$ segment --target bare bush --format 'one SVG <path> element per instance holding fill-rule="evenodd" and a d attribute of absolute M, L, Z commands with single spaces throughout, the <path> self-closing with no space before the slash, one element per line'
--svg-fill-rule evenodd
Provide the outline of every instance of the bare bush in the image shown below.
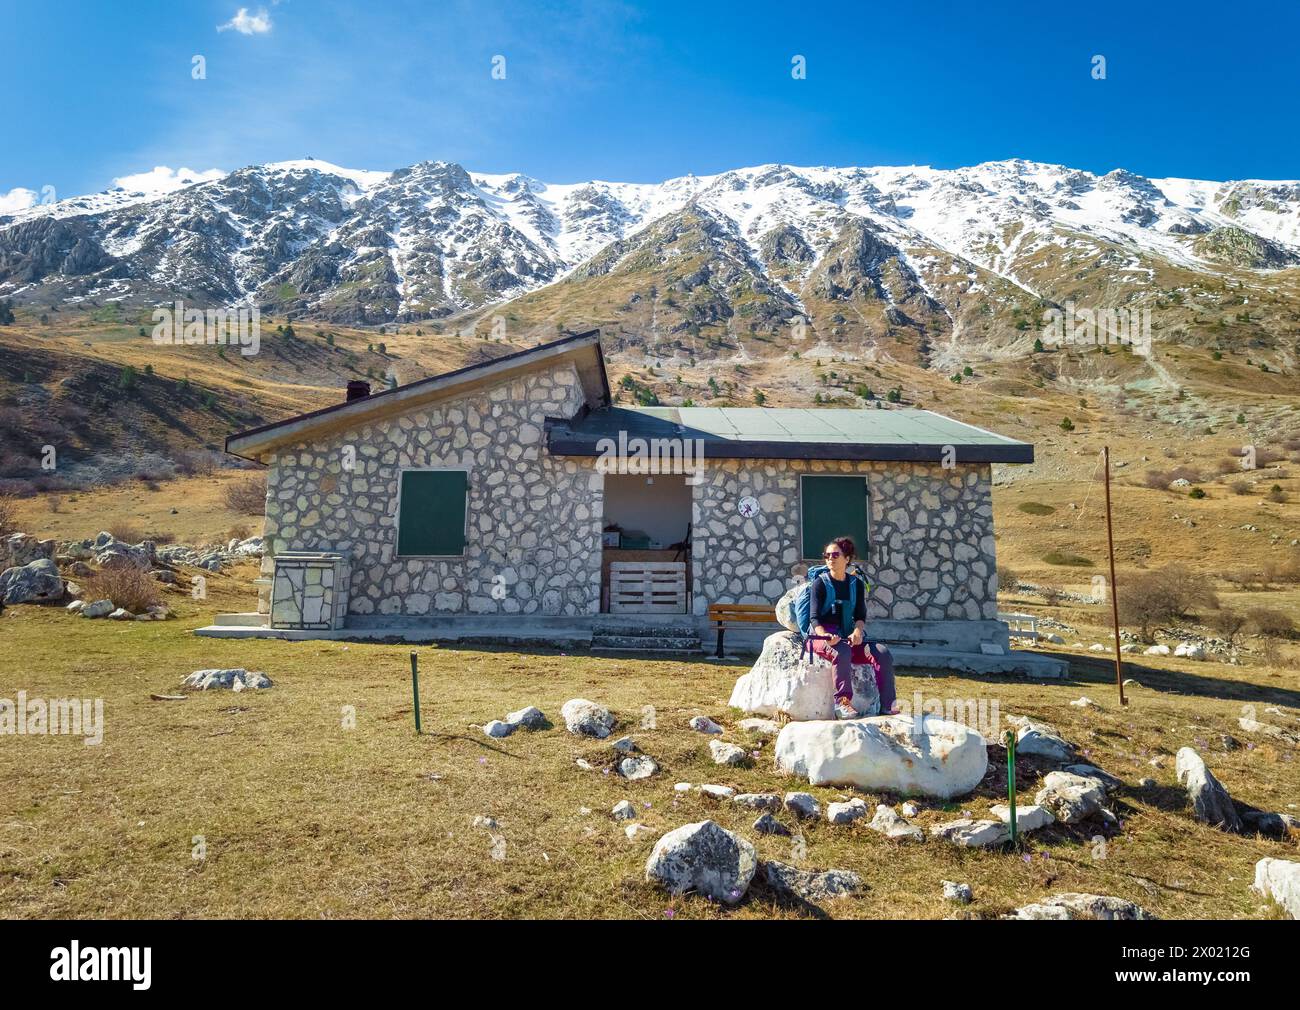
<path fill-rule="evenodd" d="M 1004 591 L 1014 591 L 1018 587 L 1019 581 L 1019 576 L 1008 566 L 1000 564 L 997 568 L 997 572 L 999 587 Z"/>
<path fill-rule="evenodd" d="M 1272 638 L 1284 638 L 1289 637 L 1294 633 L 1295 627 L 1293 619 L 1286 613 L 1274 608 L 1259 606 L 1246 610 L 1246 617 L 1249 624 L 1258 634 Z"/>
<path fill-rule="evenodd" d="M 1230 487 L 1234 494 L 1241 496 L 1245 496 L 1250 494 L 1251 488 L 1248 482 L 1243 480 L 1239 480 L 1232 483 Z"/>
<path fill-rule="evenodd" d="M 252 515 L 261 515 L 265 510 L 267 488 L 265 478 L 255 477 L 228 483 L 223 490 L 223 498 L 227 507 L 238 513 Z"/>
<path fill-rule="evenodd" d="M 1219 608 L 1218 599 L 1205 578 L 1193 572 L 1184 565 L 1174 563 L 1157 570 L 1135 574 L 1120 582 L 1118 590 L 1122 623 L 1138 627 L 1144 640 L 1150 640 L 1152 628 L 1156 625 L 1184 619 L 1197 610 Z"/>
<path fill-rule="evenodd" d="M 134 545 L 143 542 L 147 537 L 146 531 L 129 521 L 118 521 L 109 525 L 107 531 L 117 540 L 123 543 Z"/>
<path fill-rule="evenodd" d="M 1209 626 L 1230 645 L 1234 644 L 1236 638 L 1246 626 L 1247 620 L 1245 614 L 1228 608 L 1224 608 L 1211 614 L 1207 621 Z"/>
<path fill-rule="evenodd" d="M 1061 603 L 1064 594 L 1060 587 L 1052 585 L 1045 584 L 1039 587 L 1039 591 L 1043 597 L 1045 605 L 1050 606 L 1057 606 Z"/>
<path fill-rule="evenodd" d="M 85 580 L 83 584 L 83 598 L 89 602 L 104 599 L 111 600 L 117 607 L 121 607 L 133 613 L 142 613 L 150 607 L 159 604 L 160 600 L 158 584 L 147 570 L 131 565 L 123 565 L 118 567 L 103 569 Z"/>

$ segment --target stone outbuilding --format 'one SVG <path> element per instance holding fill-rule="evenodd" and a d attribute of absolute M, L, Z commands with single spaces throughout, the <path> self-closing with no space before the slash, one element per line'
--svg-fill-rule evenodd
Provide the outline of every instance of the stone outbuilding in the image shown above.
<path fill-rule="evenodd" d="M 697 648 L 712 604 L 772 604 L 816 562 L 827 539 L 849 533 L 862 548 L 860 561 L 873 587 L 867 605 L 873 636 L 922 653 L 1009 657 L 1007 626 L 998 620 L 991 464 L 1032 462 L 1033 447 L 935 413 L 912 409 L 799 409 L 614 406 L 598 332 L 592 331 L 371 395 L 363 384 L 351 384 L 346 402 L 230 436 L 226 451 L 266 465 L 268 482 L 262 588 L 257 613 L 222 616 L 201 635 L 564 642 L 599 646 Z"/>

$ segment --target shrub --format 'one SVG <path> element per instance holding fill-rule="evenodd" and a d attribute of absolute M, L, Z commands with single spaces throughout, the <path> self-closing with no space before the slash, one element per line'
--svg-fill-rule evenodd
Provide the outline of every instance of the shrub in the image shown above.
<path fill-rule="evenodd" d="M 1017 588 L 1019 581 L 1018 575 L 1009 567 L 1005 565 L 998 565 L 997 572 L 999 587 L 1005 591 L 1013 591 Z"/>
<path fill-rule="evenodd" d="M 1063 597 L 1063 592 L 1060 587 L 1048 584 L 1044 584 L 1039 587 L 1039 590 L 1044 599 L 1045 605 L 1051 606 L 1055 606 L 1059 605 Z"/>
<path fill-rule="evenodd" d="M 1120 582 L 1117 588 L 1122 623 L 1139 627 L 1143 639 L 1149 640 L 1152 625 L 1186 618 L 1196 609 L 1218 609 L 1218 599 L 1205 578 L 1193 572 L 1184 565 L 1174 563 L 1157 570 L 1135 574 Z"/>
<path fill-rule="evenodd" d="M 223 491 L 223 499 L 228 508 L 240 514 L 259 515 L 264 514 L 267 489 L 265 478 L 249 478 L 227 484 Z"/>
<path fill-rule="evenodd" d="M 1189 493 L 1189 497 L 1193 499 L 1204 499 L 1206 496 L 1206 492 L 1201 488 L 1193 488 Z"/>
<path fill-rule="evenodd" d="M 109 525 L 108 531 L 116 540 L 132 545 L 137 544 L 146 539 L 147 535 L 144 530 L 128 521 L 119 521 Z"/>
<path fill-rule="evenodd" d="M 1027 514 L 1038 516 L 1052 515 L 1055 511 L 1054 507 L 1038 502 L 1024 502 L 1017 506 L 1019 510 Z"/>
<path fill-rule="evenodd" d="M 1230 488 L 1237 496 L 1244 496 L 1250 494 L 1251 489 L 1249 483 L 1245 481 L 1237 481 L 1230 484 Z"/>
<path fill-rule="evenodd" d="M 116 568 L 103 569 L 83 582 L 83 598 L 89 602 L 102 599 L 109 599 L 116 605 L 134 613 L 141 613 L 160 602 L 158 583 L 147 570 L 131 565 L 124 565 Z"/>
<path fill-rule="evenodd" d="M 1247 617 L 1242 613 L 1228 608 L 1224 608 L 1212 614 L 1206 622 L 1215 632 L 1231 645 L 1247 624 Z"/>
<path fill-rule="evenodd" d="M 1285 612 L 1273 608 L 1258 606 L 1246 610 L 1246 619 L 1250 626 L 1260 635 L 1279 638 L 1290 637 L 1294 632 L 1295 628 L 1293 619 Z"/>
<path fill-rule="evenodd" d="M 1090 559 L 1066 552 L 1052 551 L 1042 556 L 1042 560 L 1048 564 L 1073 567 L 1092 567 L 1093 563 Z"/>
<path fill-rule="evenodd" d="M 1286 503 L 1289 499 L 1287 492 L 1282 489 L 1279 485 L 1274 484 L 1266 495 L 1266 499 L 1270 502 L 1279 504 Z"/>

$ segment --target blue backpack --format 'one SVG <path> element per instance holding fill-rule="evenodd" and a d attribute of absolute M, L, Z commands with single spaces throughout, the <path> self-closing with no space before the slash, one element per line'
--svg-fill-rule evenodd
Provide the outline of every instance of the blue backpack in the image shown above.
<path fill-rule="evenodd" d="M 830 600 L 833 606 L 839 605 L 828 566 L 820 565 L 808 569 L 808 581 L 796 598 L 794 607 L 796 619 L 801 635 L 806 639 L 810 635 L 817 616 L 812 613 L 812 589 L 815 581 L 820 578 L 823 582 L 825 598 Z M 870 585 L 856 566 L 851 566 L 847 573 L 850 586 L 850 598 L 848 602 L 848 613 L 850 617 L 856 611 L 858 576 L 862 578 L 869 593 Z M 845 627 L 849 622 L 842 622 L 841 628 Z"/>

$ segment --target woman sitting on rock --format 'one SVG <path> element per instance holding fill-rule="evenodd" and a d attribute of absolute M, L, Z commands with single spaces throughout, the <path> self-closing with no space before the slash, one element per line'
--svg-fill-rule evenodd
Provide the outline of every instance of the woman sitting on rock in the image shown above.
<path fill-rule="evenodd" d="M 884 644 L 865 642 L 866 612 L 866 586 L 862 576 L 848 573 L 848 563 L 856 557 L 856 546 L 849 536 L 837 538 L 825 546 L 823 556 L 834 591 L 833 599 L 828 592 L 824 577 L 815 578 L 811 586 L 812 652 L 832 664 L 834 671 L 835 713 L 839 719 L 856 719 L 862 716 L 853 706 L 853 665 L 868 665 L 873 668 L 880 699 L 880 713 L 891 714 L 895 711 L 895 682 L 891 652 Z M 857 600 L 852 615 L 848 613 L 850 599 Z M 838 647 L 843 640 L 847 640 L 850 649 Z M 856 593 L 851 586 L 850 579 L 857 580 Z"/>

